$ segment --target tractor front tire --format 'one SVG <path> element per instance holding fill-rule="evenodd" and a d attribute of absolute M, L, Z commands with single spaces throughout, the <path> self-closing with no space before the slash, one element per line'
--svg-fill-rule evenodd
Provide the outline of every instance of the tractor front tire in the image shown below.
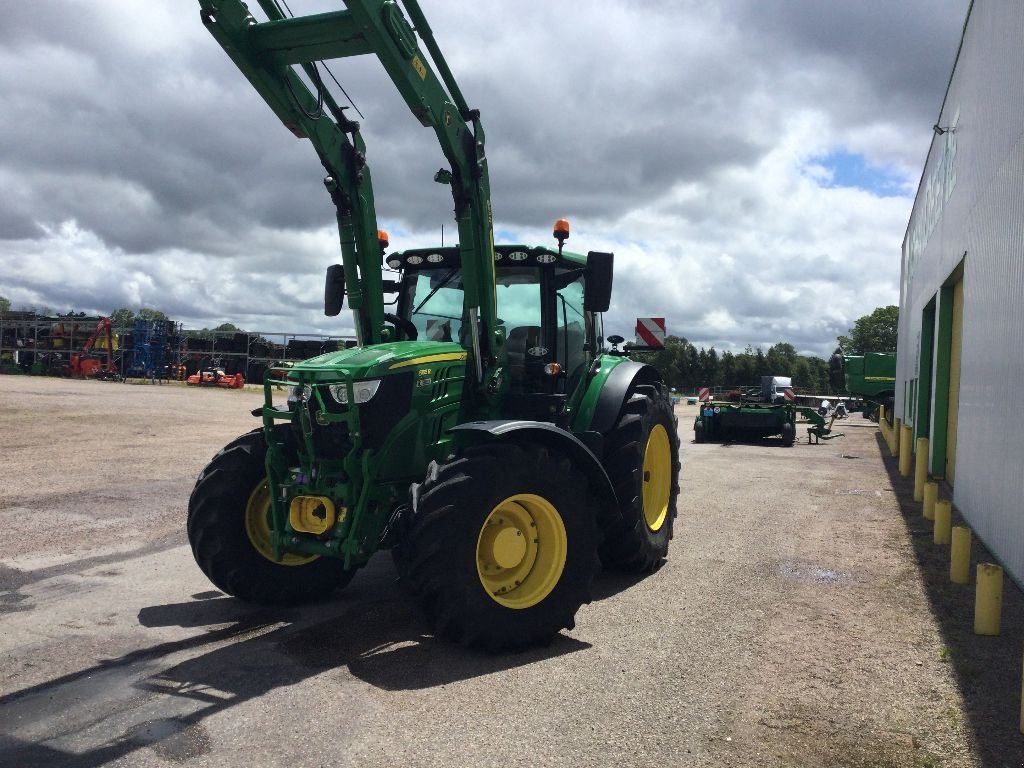
<path fill-rule="evenodd" d="M 403 544 L 394 551 L 406 583 L 419 598 L 436 636 L 491 651 L 514 650 L 549 642 L 562 628 L 572 629 L 579 606 L 590 601 L 590 586 L 600 567 L 597 551 L 599 533 L 595 517 L 596 501 L 589 496 L 586 478 L 565 456 L 533 443 L 498 443 L 466 448 L 448 463 L 431 462 L 424 482 L 412 488 L 413 515 Z"/>
<path fill-rule="evenodd" d="M 652 572 L 667 555 L 675 518 L 680 466 L 677 424 L 670 402 L 660 389 L 653 385 L 639 385 L 630 394 L 616 427 L 608 436 L 604 464 L 618 499 L 621 517 L 608 526 L 600 554 L 605 567 L 636 572 Z M 703 442 L 703 431 L 695 430 L 695 440 Z"/>
<path fill-rule="evenodd" d="M 323 599 L 352 579 L 355 570 L 346 570 L 341 559 L 285 554 L 280 562 L 274 560 L 270 540 L 270 499 L 267 487 L 265 463 L 267 448 L 262 428 L 240 437 L 219 451 L 200 475 L 189 500 L 187 532 L 194 556 L 201 569 L 214 585 L 227 594 L 249 602 L 267 605 L 295 604 Z M 294 448 L 286 425 L 281 425 L 277 436 L 283 440 L 294 457 Z"/>

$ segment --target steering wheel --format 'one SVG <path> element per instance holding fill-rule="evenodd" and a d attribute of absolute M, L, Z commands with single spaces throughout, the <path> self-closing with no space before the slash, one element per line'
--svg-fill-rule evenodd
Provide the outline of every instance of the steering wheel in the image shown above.
<path fill-rule="evenodd" d="M 418 329 L 411 321 L 390 313 L 385 313 L 384 317 L 385 321 L 395 326 L 399 330 L 404 333 L 407 339 L 413 341 L 417 340 L 418 334 Z"/>

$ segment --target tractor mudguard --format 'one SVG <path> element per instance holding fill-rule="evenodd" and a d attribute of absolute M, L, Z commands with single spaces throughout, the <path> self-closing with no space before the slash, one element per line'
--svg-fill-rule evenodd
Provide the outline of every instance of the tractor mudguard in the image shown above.
<path fill-rule="evenodd" d="M 652 366 L 633 361 L 624 361 L 613 368 L 605 380 L 589 427 L 590 431 L 607 434 L 617 423 L 631 388 L 637 383 L 658 383 L 662 381 L 660 373 Z"/>
<path fill-rule="evenodd" d="M 484 438 L 509 442 L 532 440 L 567 455 L 576 467 L 584 473 L 591 484 L 595 497 L 601 501 L 600 519 L 605 520 L 620 516 L 619 506 L 613 485 L 599 459 L 589 447 L 575 435 L 550 423 L 524 420 L 488 420 L 463 423 L 451 428 L 449 432 L 479 435 Z"/>

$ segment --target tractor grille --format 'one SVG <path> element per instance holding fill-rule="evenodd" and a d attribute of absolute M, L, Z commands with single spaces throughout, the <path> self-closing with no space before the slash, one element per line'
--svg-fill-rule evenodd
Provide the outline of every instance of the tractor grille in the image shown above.
<path fill-rule="evenodd" d="M 359 406 L 362 436 L 364 445 L 373 450 L 379 449 L 397 424 L 410 410 L 414 383 L 412 370 L 385 377 L 376 395 L 366 404 Z"/>
<path fill-rule="evenodd" d="M 324 425 L 318 425 L 314 423 L 312 437 L 314 449 L 319 457 L 334 459 L 343 457 L 351 450 L 352 442 L 348 425 L 343 423 L 339 423 Z M 298 431 L 302 428 L 296 424 L 294 428 Z"/>
<path fill-rule="evenodd" d="M 413 372 L 404 372 L 384 378 L 377 392 L 369 402 L 356 406 L 359 410 L 359 426 L 364 447 L 371 450 L 378 450 L 396 425 L 410 411 L 413 382 Z M 352 449 L 352 438 L 348 424 L 336 422 L 324 425 L 316 423 L 315 415 L 319 406 L 314 399 L 304 405 L 309 409 L 314 448 L 322 458 L 342 458 Z M 325 387 L 321 387 L 321 397 L 328 412 L 335 414 L 347 413 L 349 407 L 336 402 Z M 301 430 L 301 426 L 295 422 L 294 429 Z M 299 433 L 299 445 L 303 444 Z"/>

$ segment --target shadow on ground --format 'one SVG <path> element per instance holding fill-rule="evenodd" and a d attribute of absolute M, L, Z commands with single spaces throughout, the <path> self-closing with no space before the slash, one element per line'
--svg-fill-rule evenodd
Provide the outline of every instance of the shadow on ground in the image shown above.
<path fill-rule="evenodd" d="M 281 610 L 257 608 L 215 593 L 199 593 L 187 602 L 142 608 L 137 620 L 151 630 L 173 626 L 206 631 L 179 640 L 159 643 L 95 665 L 86 669 L 1 698 L 0 764 L 23 767 L 60 765 L 70 768 L 94 768 L 148 746 L 171 762 L 185 762 L 208 752 L 210 741 L 201 723 L 207 718 L 270 692 L 324 674 L 336 677 L 339 688 L 348 674 L 386 691 L 425 689 L 538 662 L 591 647 L 562 633 L 548 645 L 517 653 L 496 655 L 469 650 L 432 638 L 412 600 L 395 583 L 394 570 L 382 560 L 367 567 L 337 599 L 317 605 Z M 637 582 L 610 585 L 612 593 Z"/>
<path fill-rule="evenodd" d="M 994 562 L 993 555 L 973 537 L 972 546 L 972 582 L 968 585 L 953 584 L 949 579 L 950 547 L 933 543 L 933 522 L 922 517 L 922 503 L 913 501 L 913 480 L 901 477 L 898 470 L 898 459 L 892 457 L 879 433 L 878 439 L 884 462 L 899 504 L 909 539 L 914 549 L 922 583 L 945 643 L 940 659 L 952 665 L 964 700 L 964 710 L 978 757 L 986 768 L 1016 768 L 1024 763 L 1024 738 L 1018 728 L 1021 703 L 1021 630 L 1024 626 L 1024 595 L 1012 581 L 1005 578 L 1002 611 L 1002 635 L 994 637 L 974 635 L 975 568 L 978 563 Z M 953 525 L 966 524 L 954 510 Z M 950 716 L 957 716 L 951 708 Z"/>

